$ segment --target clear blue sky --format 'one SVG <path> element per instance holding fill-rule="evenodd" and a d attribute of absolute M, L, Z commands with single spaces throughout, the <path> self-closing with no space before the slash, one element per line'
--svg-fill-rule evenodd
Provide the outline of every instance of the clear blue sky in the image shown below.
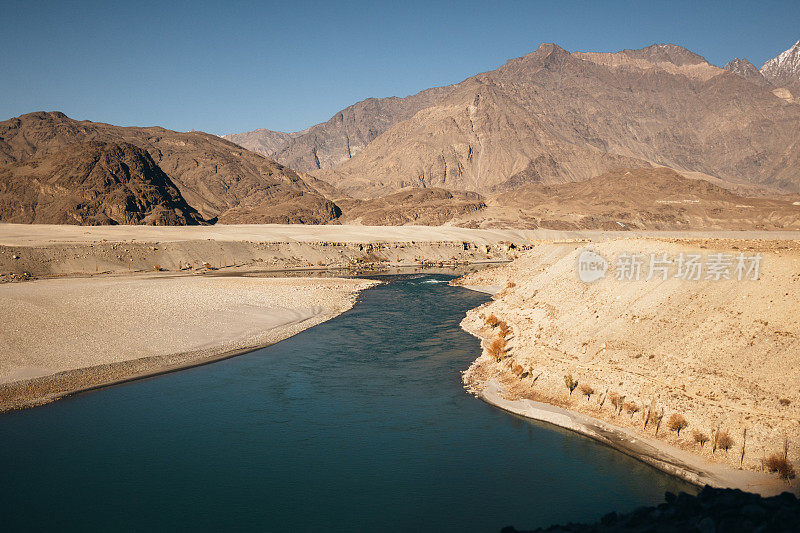
<path fill-rule="evenodd" d="M 554 42 L 571 51 L 612 51 L 646 46 L 655 42 L 672 42 L 686 47 L 721 66 L 734 57 L 745 57 L 758 66 L 800 40 L 800 1 L 656 2 L 484 2 L 295 2 L 130 2 L 0 1 L 0 120 L 37 110 L 60 110 L 73 117 L 124 125 L 159 125 L 178 130 L 196 129 L 216 133 L 238 132 L 263 127 L 287 131 L 299 130 L 330 118 L 335 112 L 363 98 L 411 94 L 428 87 L 453 83 L 535 50 L 541 42 Z"/>

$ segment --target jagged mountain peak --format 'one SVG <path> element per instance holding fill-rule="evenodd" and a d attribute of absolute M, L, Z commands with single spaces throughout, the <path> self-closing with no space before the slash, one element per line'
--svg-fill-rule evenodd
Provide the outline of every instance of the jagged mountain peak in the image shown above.
<path fill-rule="evenodd" d="M 724 69 L 732 72 L 739 73 L 758 71 L 758 69 L 749 61 L 745 58 L 734 58 L 725 65 Z"/>
<path fill-rule="evenodd" d="M 724 66 L 724 70 L 730 72 L 755 83 L 759 85 L 766 86 L 770 85 L 768 81 L 751 62 L 743 58 L 735 58 Z"/>
<path fill-rule="evenodd" d="M 766 62 L 762 67 L 760 71 L 763 76 L 774 84 L 779 85 L 783 85 L 800 83 L 800 39 L 794 45 L 774 58 Z"/>

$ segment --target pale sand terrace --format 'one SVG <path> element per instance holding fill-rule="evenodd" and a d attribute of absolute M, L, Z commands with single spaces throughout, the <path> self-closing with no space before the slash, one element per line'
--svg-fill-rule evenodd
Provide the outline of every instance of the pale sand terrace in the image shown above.
<path fill-rule="evenodd" d="M 800 285 L 800 244 L 796 241 L 630 239 L 575 245 L 540 244 L 510 264 L 469 274 L 460 282 L 469 287 L 507 287 L 496 294 L 494 302 L 469 312 L 462 327 L 484 340 L 484 352 L 463 376 L 472 391 L 488 400 L 544 402 L 618 426 L 642 439 L 649 439 L 689 453 L 721 469 L 741 469 L 762 475 L 764 458 L 781 453 L 788 442 L 788 457 L 796 466 L 800 461 L 800 337 L 798 289 Z M 739 252 L 762 254 L 762 269 L 758 280 L 687 281 L 673 278 L 618 282 L 612 274 L 592 284 L 579 281 L 576 268 L 580 250 L 591 249 L 612 261 L 624 253 L 661 254 Z M 500 360 L 488 354 L 489 345 L 501 336 L 499 329 L 486 323 L 491 314 L 508 324 L 507 350 Z M 680 434 L 669 429 L 668 422 L 673 413 L 684 416 L 688 425 Z M 733 439 L 729 450 L 714 448 L 713 437 L 724 432 Z M 588 397 L 577 387 L 571 396 L 565 384 L 567 375 L 592 390 Z M 664 417 L 656 440 L 653 423 L 644 424 L 648 413 Z M 503 395 L 485 393 L 493 380 L 502 385 Z M 777 489 L 800 488 L 796 478 L 790 486 L 774 477 Z M 707 440 L 701 445 L 694 432 L 702 432 Z"/>
<path fill-rule="evenodd" d="M 74 388 L 83 388 L 165 369 L 187 366 L 271 344 L 333 317 L 352 307 L 359 291 L 376 283 L 370 280 L 327 278 L 245 278 L 151 275 L 133 278 L 74 279 L 45 280 L 0 285 L 0 384 L 5 384 L 6 400 L 14 387 L 27 379 L 63 373 L 66 382 L 74 381 Z M 93 369 L 75 380 L 75 371 Z"/>
<path fill-rule="evenodd" d="M 494 243 L 502 241 L 528 241 L 576 238 L 606 239 L 633 236 L 656 236 L 670 238 L 701 238 L 705 237 L 763 239 L 800 239 L 800 231 L 655 231 L 635 232 L 490 229 L 473 229 L 451 226 L 389 226 L 272 224 L 268 225 L 163 226 L 93 226 L 8 224 L 0 223 L 0 245 L 15 246 L 31 246 L 49 243 L 88 242 L 105 239 L 109 241 L 148 241 L 172 242 L 195 240 L 280 242 L 312 242 L 331 241 L 355 243 L 396 242 L 420 241 L 424 242 L 465 241 L 481 244 Z"/>

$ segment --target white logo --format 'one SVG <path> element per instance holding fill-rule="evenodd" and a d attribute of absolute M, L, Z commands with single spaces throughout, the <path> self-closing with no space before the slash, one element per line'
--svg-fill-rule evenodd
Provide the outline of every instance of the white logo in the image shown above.
<path fill-rule="evenodd" d="M 605 277 L 608 269 L 608 263 L 604 257 L 594 251 L 588 250 L 584 250 L 578 255 L 577 270 L 579 279 L 584 282 L 589 283 Z"/>

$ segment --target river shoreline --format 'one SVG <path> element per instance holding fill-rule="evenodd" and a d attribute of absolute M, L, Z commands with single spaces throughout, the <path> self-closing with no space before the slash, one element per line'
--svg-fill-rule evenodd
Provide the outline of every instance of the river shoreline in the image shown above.
<path fill-rule="evenodd" d="M 0 412 L 45 404 L 70 395 L 212 363 L 269 346 L 337 316 L 352 308 L 360 292 L 379 283 L 373 280 L 334 278 L 201 278 L 186 276 L 167 278 L 154 276 L 150 279 L 88 280 L 84 279 L 50 280 L 0 286 L 3 298 L 0 313 L 9 326 L 0 335 L 3 347 L 0 351 Z M 141 299 L 123 310 L 119 302 L 126 302 L 128 294 L 134 294 Z M 118 299 L 109 303 L 104 300 L 120 292 Z M 187 305 L 193 306 L 188 317 Z M 40 331 L 39 339 L 31 334 Z"/>
<path fill-rule="evenodd" d="M 796 483 L 790 485 L 770 474 L 748 470 L 737 469 L 723 464 L 713 463 L 698 455 L 678 448 L 662 441 L 640 435 L 630 430 L 578 412 L 547 403 L 526 399 L 509 400 L 504 397 L 502 385 L 495 379 L 477 383 L 470 379 L 470 373 L 477 361 L 464 372 L 464 383 L 476 397 L 497 408 L 524 418 L 550 424 L 588 437 L 666 473 L 700 487 L 707 485 L 717 488 L 727 488 L 738 489 L 768 497 L 788 491 L 800 495 L 800 484 Z M 493 295 L 499 293 L 500 287 L 496 285 L 457 285 L 463 288 Z M 465 321 L 461 325 L 462 329 L 482 340 L 482 352 L 479 358 L 488 358 L 482 336 L 469 328 Z"/>

